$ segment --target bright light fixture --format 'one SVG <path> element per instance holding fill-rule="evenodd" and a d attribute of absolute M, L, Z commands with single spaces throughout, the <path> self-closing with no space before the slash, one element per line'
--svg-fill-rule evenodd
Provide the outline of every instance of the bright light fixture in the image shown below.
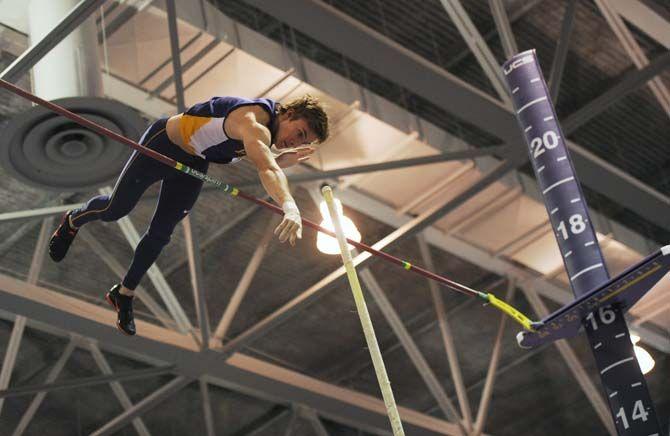
<path fill-rule="evenodd" d="M 333 255 L 340 254 L 339 245 L 337 239 L 318 231 L 317 238 L 317 249 L 323 253 Z M 341 202 L 336 199 L 335 202 L 340 215 L 344 233 L 346 237 L 357 242 L 361 242 L 361 235 L 353 222 L 350 218 L 343 215 L 343 210 Z M 324 200 L 320 205 L 320 209 L 323 219 L 319 226 L 332 231 L 334 231 L 334 225 L 331 220 L 327 205 Z M 354 248 L 351 244 L 347 244 L 350 251 Z"/>
<path fill-rule="evenodd" d="M 653 369 L 655 365 L 655 361 L 648 351 L 638 345 L 634 345 L 634 351 L 638 362 L 640 367 L 643 374 L 647 374 L 649 372 Z M 633 344 L 637 344 L 640 341 L 640 337 L 634 334 L 630 334 L 631 340 Z"/>

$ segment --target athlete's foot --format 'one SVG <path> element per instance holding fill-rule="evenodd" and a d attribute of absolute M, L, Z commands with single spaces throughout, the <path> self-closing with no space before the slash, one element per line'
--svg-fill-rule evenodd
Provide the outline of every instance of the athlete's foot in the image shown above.
<path fill-rule="evenodd" d="M 63 216 L 60 224 L 52 236 L 49 243 L 49 256 L 56 262 L 60 262 L 66 255 L 68 250 L 78 231 L 78 229 L 72 226 L 69 219 L 71 211 L 67 211 Z"/>
<path fill-rule="evenodd" d="M 117 328 L 126 335 L 134 335 L 136 333 L 132 307 L 133 297 L 131 296 L 123 295 L 120 291 L 122 287 L 121 284 L 115 284 L 105 296 L 106 301 L 117 310 Z"/>

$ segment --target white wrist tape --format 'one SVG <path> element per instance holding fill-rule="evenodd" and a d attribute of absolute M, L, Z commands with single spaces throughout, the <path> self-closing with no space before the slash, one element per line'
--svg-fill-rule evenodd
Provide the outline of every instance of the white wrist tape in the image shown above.
<path fill-rule="evenodd" d="M 289 200 L 289 201 L 284 202 L 282 206 L 282 210 L 283 210 L 285 215 L 290 215 L 288 214 L 294 213 L 300 215 L 299 209 L 294 201 Z"/>

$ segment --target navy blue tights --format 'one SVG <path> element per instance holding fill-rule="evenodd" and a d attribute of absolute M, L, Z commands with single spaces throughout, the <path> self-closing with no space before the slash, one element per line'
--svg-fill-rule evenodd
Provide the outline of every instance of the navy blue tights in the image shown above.
<path fill-rule="evenodd" d="M 157 181 L 161 181 L 160 196 L 149 229 L 142 237 L 135 251 L 134 258 L 122 283 L 125 287 L 132 290 L 136 288 L 140 280 L 159 255 L 165 245 L 169 242 L 175 227 L 188 213 L 196 202 L 202 187 L 201 181 L 135 151 L 131 156 L 118 179 L 111 196 L 101 195 L 90 199 L 83 207 L 72 211 L 71 221 L 77 228 L 94 220 L 114 221 L 126 216 L 135 206 L 146 189 Z M 141 144 L 203 173 L 207 172 L 208 164 L 205 160 L 187 153 L 169 140 L 165 131 L 166 118 L 157 121 L 149 127 L 140 140 Z"/>

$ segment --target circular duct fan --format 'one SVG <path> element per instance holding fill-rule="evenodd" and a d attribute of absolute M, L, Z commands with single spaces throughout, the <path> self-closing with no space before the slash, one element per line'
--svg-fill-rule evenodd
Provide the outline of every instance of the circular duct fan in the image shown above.
<path fill-rule="evenodd" d="M 58 191 L 85 191 L 109 184 L 112 179 L 118 175 L 130 153 L 128 147 L 77 124 L 47 109 L 38 106 L 18 115 L 9 120 L 0 139 L 0 163 L 13 176 L 24 183 L 46 189 Z M 135 110 L 118 102 L 104 98 L 76 97 L 55 100 L 52 102 L 108 129 L 134 140 L 138 139 L 146 124 Z"/>

